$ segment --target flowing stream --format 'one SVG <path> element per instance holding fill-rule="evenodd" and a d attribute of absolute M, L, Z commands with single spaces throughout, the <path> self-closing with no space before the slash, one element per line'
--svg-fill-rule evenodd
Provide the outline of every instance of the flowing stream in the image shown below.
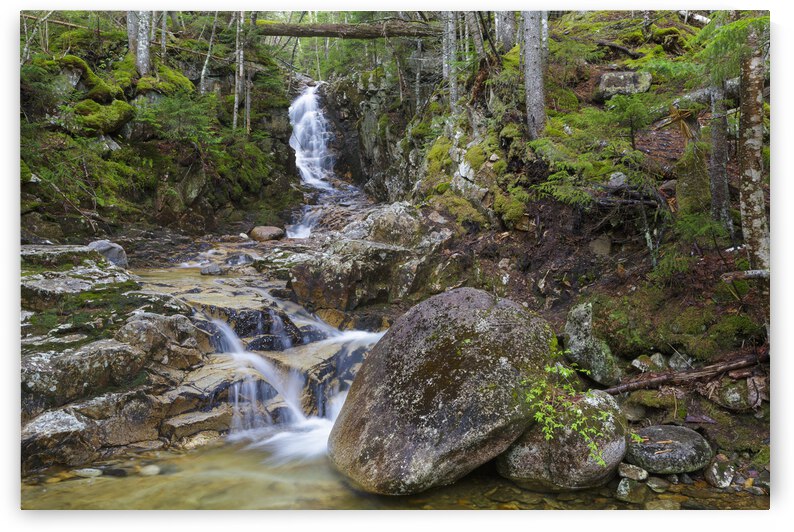
<path fill-rule="evenodd" d="M 117 473 L 83 479 L 66 470 L 22 482 L 22 507 L 32 509 L 327 509 L 468 509 L 472 508 L 585 509 L 642 507 L 614 500 L 614 485 L 570 494 L 541 494 L 520 490 L 486 465 L 455 484 L 408 497 L 379 497 L 356 492 L 330 465 L 326 457 L 328 437 L 345 398 L 346 390 L 317 389 L 311 409 L 305 404 L 306 375 L 295 369 L 304 361 L 322 360 L 333 353 L 337 374 L 354 375 L 356 361 L 385 334 L 362 331 L 341 331 L 328 325 L 298 305 L 269 294 L 270 285 L 259 276 L 215 278 L 199 275 L 199 268 L 221 252 L 214 249 L 168 269 L 136 271 L 146 288 L 173 294 L 189 294 L 194 303 L 269 309 L 269 333 L 278 343 L 282 351 L 265 355 L 248 349 L 226 322 L 213 320 L 220 333 L 218 356 L 232 362 L 246 377 L 232 385 L 227 396 L 234 412 L 229 433 L 224 440 L 189 450 L 154 450 L 113 459 L 94 465 Z M 318 193 L 317 205 L 308 205 L 286 234 L 292 239 L 312 239 L 314 229 L 322 227 L 328 208 L 352 212 L 368 201 L 358 189 L 333 177 L 333 159 L 327 149 L 329 131 L 318 101 L 317 86 L 309 86 L 295 101 L 289 111 L 294 133 L 290 142 L 303 183 Z M 302 345 L 294 345 L 279 312 L 283 312 L 296 326 L 310 326 L 324 338 Z M 755 507 L 756 500 L 728 493 L 709 499 L 704 508 Z M 673 487 L 669 495 L 687 501 L 687 486 Z M 280 400 L 278 420 L 261 405 Z"/>

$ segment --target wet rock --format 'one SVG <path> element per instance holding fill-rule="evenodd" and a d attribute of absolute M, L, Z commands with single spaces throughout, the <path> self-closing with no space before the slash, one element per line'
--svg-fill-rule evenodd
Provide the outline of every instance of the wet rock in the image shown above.
<path fill-rule="evenodd" d="M 618 384 L 622 375 L 618 360 L 613 356 L 609 347 L 604 341 L 594 337 L 592 326 L 592 303 L 585 303 L 574 307 L 569 312 L 565 326 L 565 335 L 566 357 L 572 362 L 576 363 L 579 367 L 590 371 L 589 377 L 600 384 L 608 386 Z"/>
<path fill-rule="evenodd" d="M 449 484 L 503 452 L 531 423 L 531 413 L 516 401 L 514 396 L 522 382 L 543 378 L 552 336 L 550 328 L 543 320 L 512 301 L 495 298 L 483 291 L 461 288 L 435 296 L 414 307 L 398 319 L 365 359 L 329 438 L 329 456 L 335 467 L 365 491 L 384 494 L 405 494 L 419 492 L 434 486 Z"/>
<path fill-rule="evenodd" d="M 523 488 L 538 491 L 554 491 L 589 488 L 603 485 L 612 478 L 626 451 L 626 422 L 615 400 L 608 394 L 597 390 L 588 392 L 570 411 L 561 413 L 559 422 L 565 426 L 556 430 L 551 440 L 547 440 L 540 427 L 534 424 L 504 453 L 497 458 L 496 464 L 499 474 L 511 480 Z M 600 457 L 605 463 L 601 463 L 590 452 L 587 441 L 577 432 L 571 428 L 571 424 L 584 420 L 586 426 L 596 429 L 602 435 L 593 439 L 597 446 Z"/>
<path fill-rule="evenodd" d="M 150 464 L 140 468 L 138 474 L 142 476 L 156 476 L 161 473 L 161 469 L 158 465 Z"/>
<path fill-rule="evenodd" d="M 641 468 L 637 466 L 623 462 L 619 464 L 618 471 L 619 476 L 623 478 L 628 478 L 637 481 L 645 481 L 648 477 L 648 472 Z"/>
<path fill-rule="evenodd" d="M 22 473 L 58 464 L 76 466 L 87 463 L 96 457 L 100 441 L 99 433 L 93 421 L 81 415 L 65 410 L 52 410 L 44 413 L 22 426 Z"/>
<path fill-rule="evenodd" d="M 651 473 L 662 474 L 673 474 L 691 472 L 701 469 L 707 465 L 711 459 L 713 454 L 709 444 L 700 434 L 688 428 L 669 425 L 658 425 L 636 430 L 639 436 L 645 439 L 642 443 L 634 442 L 629 443 L 626 461 L 639 466 Z"/>
<path fill-rule="evenodd" d="M 281 228 L 270 226 L 255 226 L 247 235 L 253 240 L 261 242 L 272 240 L 280 239 L 285 236 L 285 231 Z"/>
<path fill-rule="evenodd" d="M 650 489 L 656 493 L 663 493 L 669 489 L 671 485 L 671 483 L 661 478 L 657 477 L 651 477 L 647 480 L 646 484 Z"/>
<path fill-rule="evenodd" d="M 124 268 L 128 267 L 127 255 L 123 247 L 108 240 L 99 240 L 88 243 L 88 247 L 96 251 L 103 256 L 109 261 L 117 266 Z"/>
<path fill-rule="evenodd" d="M 142 441 L 156 439 L 159 435 L 159 425 L 165 414 L 165 409 L 141 388 L 137 388 L 126 392 L 109 392 L 79 403 L 73 403 L 63 407 L 92 421 L 99 437 L 98 448 L 119 447 Z M 71 445 L 67 440 L 63 445 Z"/>
<path fill-rule="evenodd" d="M 766 379 L 762 377 L 752 377 L 744 379 L 735 379 L 725 376 L 711 383 L 704 390 L 704 395 L 721 406 L 730 410 L 737 412 L 744 412 L 759 406 L 767 391 Z"/>
<path fill-rule="evenodd" d="M 595 98 L 600 101 L 605 101 L 617 94 L 628 95 L 638 93 L 647 92 L 651 86 L 652 77 L 650 73 L 646 72 L 619 71 L 617 72 L 606 72 L 601 76 Z"/>
<path fill-rule="evenodd" d="M 98 261 L 102 261 L 102 256 L 94 250 L 88 246 L 70 245 L 23 245 L 21 248 L 21 258 L 23 265 L 23 270 L 25 265 L 48 267 L 53 269 L 69 265 L 76 266 L 87 260 Z"/>
<path fill-rule="evenodd" d="M 221 268 L 217 263 L 212 263 L 200 269 L 200 275 L 221 275 L 225 274 L 225 270 Z"/>
<path fill-rule="evenodd" d="M 93 468 L 83 468 L 72 471 L 73 475 L 83 478 L 91 478 L 98 477 L 103 475 L 103 471 L 99 469 Z"/>
<path fill-rule="evenodd" d="M 677 371 L 683 371 L 694 368 L 693 363 L 691 358 L 678 352 L 674 352 L 670 357 L 668 361 L 669 367 Z"/>
<path fill-rule="evenodd" d="M 343 233 L 347 238 L 363 240 L 371 240 L 382 243 L 401 246 L 414 246 L 423 238 L 423 228 L 418 210 L 406 202 L 397 202 L 375 209 L 363 220 L 353 222 L 343 229 Z"/>
<path fill-rule="evenodd" d="M 203 431 L 212 430 L 220 432 L 229 430 L 232 418 L 232 407 L 228 404 L 223 404 L 207 412 L 189 412 L 175 416 L 164 421 L 163 426 L 163 430 L 164 434 L 173 439 L 179 439 L 196 434 Z"/>
<path fill-rule="evenodd" d="M 650 494 L 646 485 L 640 482 L 627 478 L 622 478 L 616 490 L 615 496 L 618 500 L 630 503 L 639 504 L 643 503 Z"/>
<path fill-rule="evenodd" d="M 132 316 L 127 322 L 116 334 L 116 339 L 141 349 L 148 353 L 153 361 L 175 368 L 184 369 L 202 362 L 204 354 L 213 351 L 208 333 L 194 326 L 190 319 L 183 315 L 166 316 L 150 313 L 139 313 Z"/>
<path fill-rule="evenodd" d="M 717 454 L 705 470 L 704 475 L 707 482 L 711 485 L 717 488 L 726 488 L 730 486 L 734 479 L 735 473 L 735 467 L 725 455 L 721 454 Z"/>
<path fill-rule="evenodd" d="M 230 256 L 225 259 L 225 264 L 229 266 L 242 266 L 246 265 L 253 264 L 254 258 L 250 255 L 242 253 L 238 253 Z"/>
<path fill-rule="evenodd" d="M 285 340 L 288 339 L 292 346 L 302 344 L 302 333 L 285 312 L 276 308 L 265 308 L 261 309 L 247 308 L 235 308 L 195 303 L 195 307 L 208 317 L 226 322 L 240 338 L 248 338 L 266 335 L 282 336 Z M 211 334 L 218 334 L 214 326 L 198 325 Z M 217 346 L 223 351 L 230 351 L 229 346 Z"/>
<path fill-rule="evenodd" d="M 145 351 L 115 340 L 108 339 L 93 342 L 77 349 L 68 349 L 60 352 L 51 351 L 25 356 L 22 361 L 22 385 L 23 395 L 30 395 L 47 400 L 49 405 L 58 406 L 81 397 L 85 397 L 98 390 L 112 385 L 121 386 L 132 380 L 143 368 L 148 359 L 148 355 Z"/>
<path fill-rule="evenodd" d="M 655 500 L 645 503 L 645 510 L 681 510 L 681 503 L 675 500 L 663 499 Z"/>

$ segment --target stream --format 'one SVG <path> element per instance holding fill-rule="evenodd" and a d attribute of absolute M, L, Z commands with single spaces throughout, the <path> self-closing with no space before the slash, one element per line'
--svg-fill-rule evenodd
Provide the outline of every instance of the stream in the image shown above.
<path fill-rule="evenodd" d="M 631 504 L 615 499 L 616 480 L 601 488 L 556 494 L 528 492 L 500 477 L 489 463 L 454 484 L 411 496 L 389 497 L 371 495 L 355 490 L 331 466 L 326 456 L 327 438 L 345 397 L 345 387 L 317 392 L 316 403 L 308 408 L 302 394 L 306 384 L 302 370 L 331 352 L 364 354 L 385 334 L 333 328 L 296 303 L 273 296 L 272 289 L 284 289 L 285 281 L 264 280 L 253 272 L 218 277 L 201 275 L 199 270 L 211 260 L 236 257 L 242 253 L 256 254 L 246 243 L 219 242 L 211 249 L 194 255 L 189 261 L 169 267 L 132 270 L 146 289 L 183 297 L 189 293 L 190 302 L 208 305 L 261 308 L 264 304 L 285 313 L 298 327 L 311 327 L 325 338 L 303 345 L 293 345 L 275 313 L 270 315 L 275 325 L 271 333 L 280 338 L 284 349 L 267 357 L 247 349 L 227 323 L 214 321 L 223 338 L 216 358 L 256 377 L 236 382 L 228 392 L 234 415 L 229 433 L 222 439 L 190 449 L 149 450 L 110 459 L 88 466 L 102 475 L 83 477 L 68 469 L 48 471 L 22 480 L 22 507 L 26 509 L 597 509 L 688 508 L 719 509 L 769 507 L 769 497 L 715 490 L 701 480 L 671 485 L 665 493 L 653 493 L 645 504 Z M 372 204 L 361 191 L 333 176 L 333 160 L 326 148 L 329 133 L 317 99 L 317 86 L 307 87 L 290 109 L 296 162 L 303 182 L 314 197 L 289 227 L 283 246 L 308 246 L 315 239 L 328 237 L 322 233 L 347 221 L 346 213 L 359 212 Z M 273 399 L 273 389 L 282 403 L 277 421 L 259 405 Z M 335 368 L 338 374 L 355 375 L 356 366 Z M 259 385 L 264 379 L 271 387 Z"/>

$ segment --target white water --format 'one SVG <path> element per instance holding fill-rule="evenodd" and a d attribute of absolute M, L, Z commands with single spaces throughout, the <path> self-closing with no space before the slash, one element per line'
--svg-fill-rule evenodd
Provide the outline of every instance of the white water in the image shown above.
<path fill-rule="evenodd" d="M 288 414 L 286 422 L 275 424 L 263 407 L 263 403 L 275 396 L 258 379 L 248 378 L 233 386 L 230 392 L 230 399 L 234 408 L 234 416 L 229 440 L 249 442 L 247 448 L 266 450 L 269 455 L 268 462 L 277 465 L 305 462 L 325 456 L 327 451 L 327 441 L 334 423 L 345 400 L 346 392 L 331 392 L 325 406 L 325 417 L 307 416 L 301 408 L 301 399 L 305 383 L 303 377 L 295 372 L 284 373 L 279 371 L 269 362 L 258 354 L 245 351 L 243 344 L 227 323 L 216 320 L 216 324 L 221 332 L 224 351 L 243 367 L 253 369 L 280 395 L 286 405 Z M 370 333 L 363 331 L 340 331 L 333 328 L 333 336 L 320 341 L 316 345 L 338 344 L 340 348 L 352 351 L 361 347 L 372 347 L 385 333 Z"/>
<path fill-rule="evenodd" d="M 296 165 L 300 173 L 303 183 L 322 192 L 332 193 L 334 189 L 327 179 L 333 174 L 333 158 L 329 152 L 327 146 L 330 135 L 326 120 L 320 107 L 317 92 L 319 86 L 307 86 L 303 92 L 292 104 L 289 109 L 289 114 L 292 130 L 290 145 L 295 151 Z M 301 218 L 296 224 L 286 227 L 287 238 L 308 238 L 314 226 L 319 222 L 322 206 L 315 207 L 307 206 L 303 210 Z"/>

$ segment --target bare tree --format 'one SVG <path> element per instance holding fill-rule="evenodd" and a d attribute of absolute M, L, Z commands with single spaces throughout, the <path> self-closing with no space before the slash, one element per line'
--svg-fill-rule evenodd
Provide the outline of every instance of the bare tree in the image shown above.
<path fill-rule="evenodd" d="M 456 24 L 456 12 L 444 12 L 445 22 L 445 27 L 443 36 L 444 58 L 444 72 L 449 84 L 449 89 L 450 107 L 454 114 L 458 97 L 457 72 L 457 47 Z"/>
<path fill-rule="evenodd" d="M 549 45 L 548 40 L 549 36 L 548 19 L 548 11 L 541 11 L 541 43 L 542 63 L 545 69 L 548 59 L 548 55 Z"/>
<path fill-rule="evenodd" d="M 485 57 L 485 52 L 482 35 L 480 30 L 480 26 L 475 12 L 471 11 L 465 11 L 465 21 L 468 32 L 474 43 L 475 50 L 477 54 L 478 59 Z"/>
<path fill-rule="evenodd" d="M 511 11 L 495 11 L 496 39 L 501 46 L 503 51 L 506 52 L 510 50 L 516 43 L 516 23 L 515 12 Z"/>
<path fill-rule="evenodd" d="M 166 56 L 167 27 L 167 11 L 163 11 L 161 17 L 161 59 L 164 60 Z"/>
<path fill-rule="evenodd" d="M 764 62 L 757 29 L 750 27 L 747 37 L 749 52 L 743 57 L 741 66 L 742 76 L 739 159 L 740 165 L 740 205 L 743 234 L 747 249 L 751 269 L 768 270 L 770 265 L 769 230 L 762 179 L 763 114 Z"/>
<path fill-rule="evenodd" d="M 232 129 L 236 131 L 238 119 L 238 113 L 243 82 L 243 76 L 244 60 L 242 36 L 242 24 L 245 17 L 244 11 L 239 11 L 236 15 L 236 29 L 235 52 L 236 61 L 235 76 L 233 119 Z"/>
<path fill-rule="evenodd" d="M 545 123 L 544 72 L 543 74 L 541 15 L 540 11 L 522 11 L 523 21 L 524 75 L 528 133 L 531 140 L 537 139 L 542 131 Z"/>
<path fill-rule="evenodd" d="M 200 94 L 205 94 L 207 89 L 206 82 L 206 78 L 208 71 L 209 63 L 212 52 L 213 44 L 217 25 L 218 11 L 215 11 L 213 23 L 208 48 L 207 55 L 204 62 L 200 76 L 199 89 Z"/>
<path fill-rule="evenodd" d="M 127 11 L 126 21 L 128 37 L 128 50 L 132 53 L 137 54 L 138 21 L 137 11 Z"/>

